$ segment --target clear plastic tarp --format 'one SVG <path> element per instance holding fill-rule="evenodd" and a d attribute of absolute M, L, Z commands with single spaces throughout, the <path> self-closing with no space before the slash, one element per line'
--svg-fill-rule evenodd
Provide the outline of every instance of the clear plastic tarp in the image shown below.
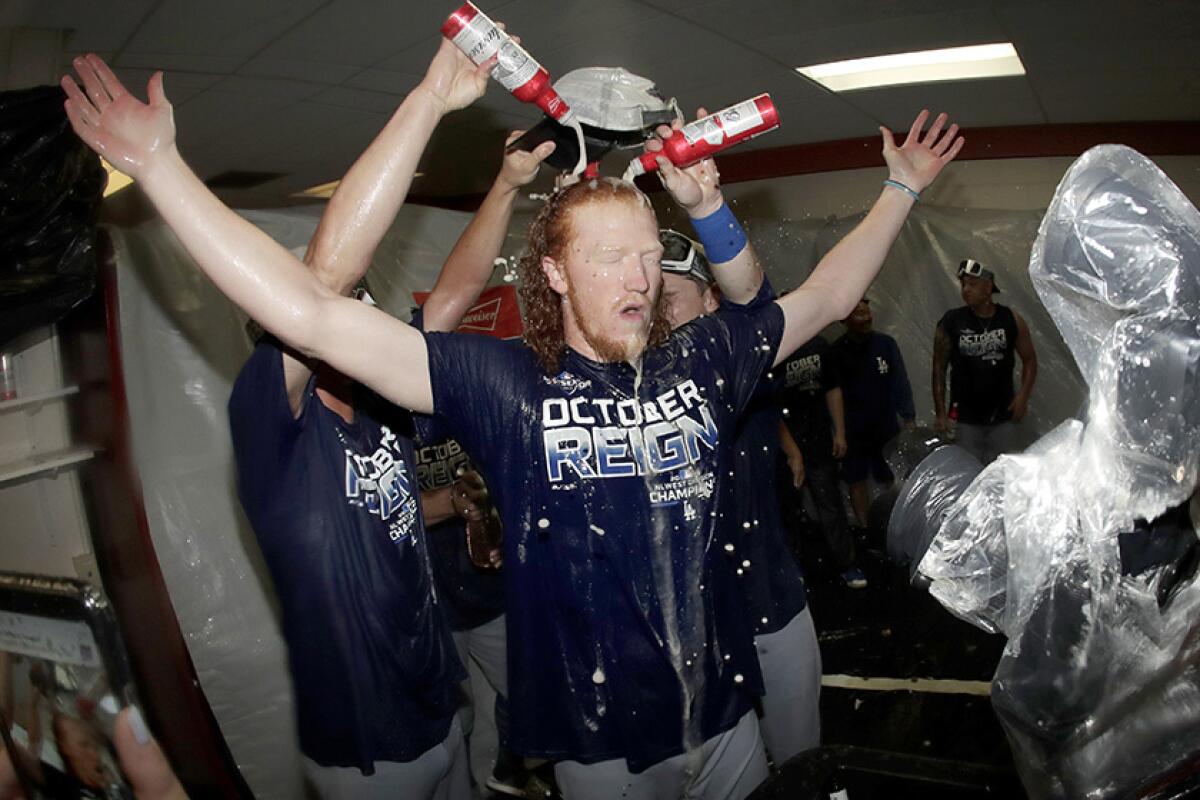
<path fill-rule="evenodd" d="M 919 566 L 939 601 L 956 614 L 1009 640 L 993 681 L 993 704 L 1008 733 L 1025 785 L 1033 798 L 1130 797 L 1150 780 L 1169 774 L 1200 753 L 1200 581 L 1196 581 L 1195 499 L 1200 447 L 1200 213 L 1152 162 L 1128 148 L 1102 145 L 1085 153 L 1065 175 L 1039 229 L 1029 267 L 1033 285 L 1079 366 L 1089 390 L 1084 408 L 1020 455 L 1002 457 L 983 471 L 948 509 L 926 507 L 926 518 L 940 529 Z"/>

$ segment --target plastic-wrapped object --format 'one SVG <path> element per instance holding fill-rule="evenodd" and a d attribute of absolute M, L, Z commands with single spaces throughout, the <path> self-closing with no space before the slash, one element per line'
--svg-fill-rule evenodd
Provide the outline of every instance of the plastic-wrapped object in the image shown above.
<path fill-rule="evenodd" d="M 569 105 L 582 125 L 588 162 L 598 161 L 611 150 L 640 147 L 654 127 L 660 124 L 668 124 L 681 115 L 674 99 L 663 99 L 653 82 L 619 67 L 590 67 L 572 70 L 554 83 L 554 89 Z M 520 149 L 531 150 L 543 141 L 552 140 L 556 142 L 556 149 L 545 161 L 554 168 L 564 170 L 574 167 L 579 157 L 579 148 L 575 132 L 547 117 L 511 145 Z"/>
<path fill-rule="evenodd" d="M 959 447 L 945 444 L 941 437 L 918 440 L 897 448 L 897 457 L 888 461 L 899 480 L 904 481 L 887 526 L 887 553 L 895 562 L 909 565 L 909 579 L 917 579 L 917 567 L 950 508 L 982 470 L 982 465 L 971 454 Z M 912 455 L 928 453 L 916 466 L 902 470 Z M 938 442 L 942 444 L 930 453 L 921 446 L 921 442 Z"/>
<path fill-rule="evenodd" d="M 63 108 L 64 93 L 56 86 L 0 93 L 0 346 L 34 328 L 52 323 L 92 293 L 95 287 L 96 223 L 107 175 L 97 158 L 71 130 Z"/>
<path fill-rule="evenodd" d="M 1020 456 L 1004 456 L 985 469 L 951 508 L 918 569 L 932 580 L 931 592 L 950 610 L 986 629 L 1003 631 L 1010 639 L 993 680 L 993 703 L 1007 732 L 1028 791 L 1034 798 L 1127 797 L 1164 774 L 1180 780 L 1200 752 L 1200 586 L 1196 573 L 1195 521 L 1200 518 L 1195 493 L 1200 445 L 1200 214 L 1153 163 L 1123 146 L 1102 146 L 1088 151 L 1067 172 L 1042 223 L 1029 266 L 1034 286 L 1077 361 L 1090 390 L 1082 421 L 1069 420 Z"/>
<path fill-rule="evenodd" d="M 952 440 L 927 426 L 905 427 L 883 447 L 883 458 L 898 481 L 905 482 L 930 454 L 941 448 L 952 444 Z"/>

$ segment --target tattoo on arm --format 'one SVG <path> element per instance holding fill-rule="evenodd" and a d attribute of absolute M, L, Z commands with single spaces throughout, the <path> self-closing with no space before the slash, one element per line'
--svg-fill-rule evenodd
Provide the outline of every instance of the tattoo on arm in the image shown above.
<path fill-rule="evenodd" d="M 946 366 L 950 350 L 950 341 L 943 327 L 939 324 L 935 330 L 931 379 L 932 391 L 935 413 L 940 416 L 946 414 L 945 399 Z"/>

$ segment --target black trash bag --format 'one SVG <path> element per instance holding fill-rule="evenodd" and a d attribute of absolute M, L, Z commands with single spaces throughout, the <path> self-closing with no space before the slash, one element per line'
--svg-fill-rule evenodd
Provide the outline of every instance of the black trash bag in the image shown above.
<path fill-rule="evenodd" d="M 0 348 L 24 332 L 53 323 L 95 291 L 97 220 L 107 177 L 99 158 L 73 133 L 63 107 L 65 95 L 59 86 L 46 86 L 0 93 Z"/>

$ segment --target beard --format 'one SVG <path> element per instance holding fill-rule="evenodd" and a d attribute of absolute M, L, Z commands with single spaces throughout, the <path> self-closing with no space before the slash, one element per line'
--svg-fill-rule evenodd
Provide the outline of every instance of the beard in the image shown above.
<path fill-rule="evenodd" d="M 603 334 L 593 325 L 591 317 L 586 313 L 582 303 L 573 286 L 568 286 L 567 297 L 574 317 L 579 327 L 582 336 L 601 362 L 632 362 L 638 358 L 646 348 L 649 337 L 649 322 L 639 331 L 632 333 L 623 340 L 614 339 Z M 661 294 L 651 310 L 651 319 L 659 313 Z"/>

